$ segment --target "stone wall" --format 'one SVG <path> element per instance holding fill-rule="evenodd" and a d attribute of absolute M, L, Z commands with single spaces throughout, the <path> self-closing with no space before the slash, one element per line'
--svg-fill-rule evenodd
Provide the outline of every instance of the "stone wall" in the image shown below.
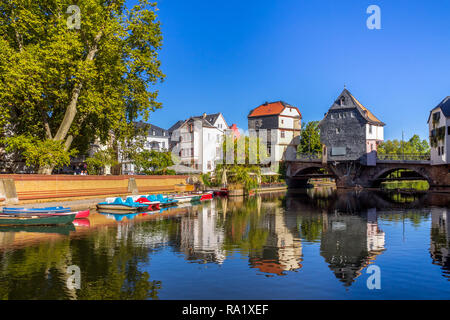
<path fill-rule="evenodd" d="M 26 175 L 12 174 L 10 175 L 0 175 L 0 204 L 14 197 L 12 193 L 6 191 L 15 188 L 15 196 L 20 201 L 47 200 L 55 200 L 80 199 L 93 197 L 114 196 L 120 196 L 138 193 L 151 193 L 185 191 L 193 190 L 193 186 L 186 183 L 188 176 L 135 176 L 129 175 L 111 176 L 47 175 Z"/>

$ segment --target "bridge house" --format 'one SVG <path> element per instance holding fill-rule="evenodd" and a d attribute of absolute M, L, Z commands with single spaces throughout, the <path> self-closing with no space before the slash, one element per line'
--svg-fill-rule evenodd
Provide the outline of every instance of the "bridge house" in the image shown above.
<path fill-rule="evenodd" d="M 278 162 L 284 160 L 287 154 L 295 157 L 300 135 L 301 127 L 301 122 L 302 116 L 298 108 L 291 105 L 283 101 L 277 101 L 275 102 L 267 102 L 250 111 L 248 118 L 248 128 L 257 131 L 263 129 L 267 130 L 267 151 L 273 161 Z"/>
<path fill-rule="evenodd" d="M 430 159 L 432 165 L 447 164 L 449 163 L 449 159 L 450 141 L 449 137 L 450 133 L 450 96 L 447 96 L 444 100 L 431 110 L 428 119 L 430 143 Z"/>
<path fill-rule="evenodd" d="M 324 155 L 330 161 L 353 161 L 358 160 L 365 165 L 376 165 L 376 153 L 378 144 L 384 140 L 383 128 L 385 124 L 381 121 L 371 112 L 358 101 L 345 87 L 342 92 L 334 102 L 319 124 L 321 141 L 325 146 Z"/>

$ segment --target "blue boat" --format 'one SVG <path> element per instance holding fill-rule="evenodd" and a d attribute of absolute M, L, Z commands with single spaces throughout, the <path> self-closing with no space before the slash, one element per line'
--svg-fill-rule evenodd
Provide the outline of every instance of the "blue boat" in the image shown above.
<path fill-rule="evenodd" d="M 103 210 L 109 212 L 112 210 L 114 211 L 127 212 L 144 211 L 148 209 L 148 205 L 146 204 L 142 204 L 134 202 L 132 198 L 128 197 L 124 203 L 123 198 L 117 197 L 114 201 L 110 202 L 102 202 L 97 204 L 97 209 L 99 210 Z"/>
<path fill-rule="evenodd" d="M 2 213 L 8 214 L 19 213 L 28 213 L 32 214 L 37 213 L 64 213 L 71 212 L 71 209 L 68 207 L 57 206 L 57 207 L 32 208 L 16 207 L 6 207 L 2 209 Z"/>
<path fill-rule="evenodd" d="M 176 205 L 178 201 L 178 200 L 173 199 L 168 197 L 165 197 L 161 194 L 157 194 L 156 196 L 154 195 L 148 195 L 147 198 L 148 199 L 151 201 L 158 201 L 160 202 L 160 206 L 165 206 Z"/>

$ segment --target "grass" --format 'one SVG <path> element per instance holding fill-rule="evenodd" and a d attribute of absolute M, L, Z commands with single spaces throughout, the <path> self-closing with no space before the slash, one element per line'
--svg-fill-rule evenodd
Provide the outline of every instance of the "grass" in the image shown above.
<path fill-rule="evenodd" d="M 392 181 L 382 182 L 381 184 L 381 188 L 386 190 L 399 189 L 412 189 L 422 191 L 427 190 L 429 189 L 429 185 L 427 181 L 423 180 L 411 180 L 407 181 Z"/>

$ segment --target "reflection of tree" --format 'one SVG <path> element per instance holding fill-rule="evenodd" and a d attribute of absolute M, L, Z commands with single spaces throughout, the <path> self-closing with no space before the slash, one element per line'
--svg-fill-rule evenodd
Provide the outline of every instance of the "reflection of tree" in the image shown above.
<path fill-rule="evenodd" d="M 226 251 L 231 251 L 238 247 L 242 253 L 248 253 L 257 250 L 261 250 L 267 239 L 268 232 L 264 226 L 260 223 L 265 215 L 265 211 L 260 215 L 256 214 L 258 211 L 258 202 L 256 197 L 252 197 L 243 205 L 239 207 L 235 206 L 231 207 L 229 212 L 227 212 L 226 218 L 224 221 L 225 238 L 224 247 Z"/>
<path fill-rule="evenodd" d="M 134 299 L 157 299 L 158 292 L 161 288 L 161 281 L 150 281 L 148 273 L 140 270 L 139 263 L 148 262 L 148 250 L 145 246 L 132 241 L 133 229 L 129 229 L 119 240 L 116 228 L 103 228 L 85 238 L 42 243 L 36 246 L 27 247 L 4 254 L 0 258 L 0 263 L 3 267 L 0 278 L 0 299 L 7 299 Z M 68 266 L 73 264 L 79 266 L 81 271 L 81 288 L 73 292 L 67 289 L 66 282 L 68 275 L 66 271 Z"/>
<path fill-rule="evenodd" d="M 309 215 L 304 214 L 297 216 L 297 222 L 300 226 L 301 235 L 304 240 L 312 242 L 316 242 L 320 241 L 320 238 L 322 233 L 323 225 L 324 221 L 323 220 L 322 215 L 314 214 Z"/>

